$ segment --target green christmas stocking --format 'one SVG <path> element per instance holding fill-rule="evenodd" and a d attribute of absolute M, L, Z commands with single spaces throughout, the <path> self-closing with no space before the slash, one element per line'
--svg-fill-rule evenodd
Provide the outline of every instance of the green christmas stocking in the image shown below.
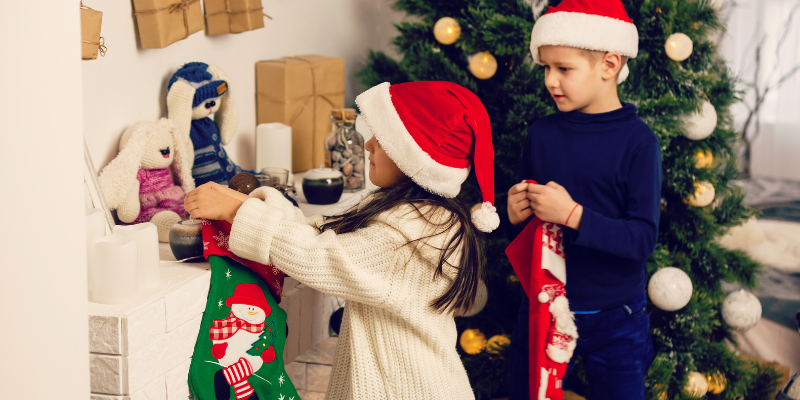
<path fill-rule="evenodd" d="M 211 268 L 211 283 L 208 298 L 189 371 L 189 389 L 196 400 L 268 400 L 301 400 L 285 371 L 282 356 L 286 338 L 286 313 L 279 306 L 264 280 L 247 267 L 226 256 L 208 255 Z"/>

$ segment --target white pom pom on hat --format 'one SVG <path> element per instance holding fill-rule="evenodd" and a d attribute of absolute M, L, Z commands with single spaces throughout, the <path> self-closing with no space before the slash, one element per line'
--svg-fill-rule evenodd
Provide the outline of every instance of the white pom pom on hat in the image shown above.
<path fill-rule="evenodd" d="M 472 213 L 472 221 L 476 228 L 484 232 L 490 232 L 498 227 L 500 220 L 494 205 L 494 154 L 489 116 L 478 97 L 468 89 L 454 83 L 439 81 L 421 81 L 391 85 L 387 82 L 375 86 L 360 94 L 355 100 L 366 122 L 383 149 L 403 173 L 429 192 L 448 198 L 457 196 L 473 165 L 483 199 L 483 205 Z"/>

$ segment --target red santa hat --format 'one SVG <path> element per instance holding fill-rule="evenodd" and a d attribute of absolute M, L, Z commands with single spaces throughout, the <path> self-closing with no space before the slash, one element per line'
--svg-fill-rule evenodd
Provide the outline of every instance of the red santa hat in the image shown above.
<path fill-rule="evenodd" d="M 403 173 L 429 192 L 448 198 L 454 198 L 460 191 L 461 185 L 466 179 L 473 163 L 484 203 L 472 211 L 472 221 L 476 228 L 484 232 L 490 232 L 498 227 L 500 222 L 494 204 L 493 150 L 489 117 L 478 97 L 466 88 L 450 82 L 421 81 L 393 85 L 383 83 L 369 89 L 358 96 L 356 102 L 374 136 L 383 149 Z"/>
<path fill-rule="evenodd" d="M 532 31 L 531 42 L 531 51 L 534 62 L 540 64 L 539 47 L 548 45 L 573 47 L 587 50 L 608 52 L 615 51 L 624 56 L 635 58 L 638 52 L 638 33 L 636 27 L 628 16 L 625 10 L 621 0 L 565 0 L 556 7 L 550 7 L 536 22 Z M 629 70 L 626 64 L 620 71 L 617 83 L 621 83 L 628 76 Z"/>

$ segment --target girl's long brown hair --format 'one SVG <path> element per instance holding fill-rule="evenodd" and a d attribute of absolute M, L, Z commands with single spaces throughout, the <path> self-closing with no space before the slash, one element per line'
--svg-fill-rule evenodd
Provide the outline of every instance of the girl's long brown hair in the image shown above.
<path fill-rule="evenodd" d="M 457 265 L 451 265 L 459 270 L 451 286 L 445 293 L 429 305 L 442 313 L 451 310 L 463 312 L 469 309 L 473 304 L 478 290 L 479 280 L 483 278 L 483 255 L 480 237 L 481 233 L 471 224 L 470 211 L 458 198 L 451 199 L 442 197 L 427 191 L 408 178 L 403 176 L 400 181 L 390 187 L 381 188 L 375 191 L 371 199 L 366 204 L 354 207 L 342 214 L 330 218 L 320 227 L 320 231 L 331 230 L 338 234 L 351 232 L 366 227 L 379 214 L 408 203 L 416 210 L 418 217 L 424 219 L 435 231 L 429 235 L 409 241 L 406 245 L 440 235 L 448 235 L 450 229 L 457 226 L 458 230 L 443 248 L 437 248 L 440 252 L 437 268 L 432 279 L 438 279 L 442 274 L 444 265 L 454 252 L 461 250 Z M 444 208 L 450 216 L 442 223 L 431 222 L 432 217 L 437 213 L 441 213 Z"/>

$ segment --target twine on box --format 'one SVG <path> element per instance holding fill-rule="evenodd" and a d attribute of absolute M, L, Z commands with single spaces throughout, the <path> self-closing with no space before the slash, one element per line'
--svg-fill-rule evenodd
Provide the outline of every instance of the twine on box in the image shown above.
<path fill-rule="evenodd" d="M 183 18 L 185 31 L 185 38 L 189 37 L 188 16 L 188 10 L 190 6 L 199 1 L 200 0 L 181 0 L 169 6 L 155 9 L 151 10 L 137 11 L 133 12 L 135 16 L 154 14 L 166 10 L 170 13 L 172 13 L 182 9 L 183 14 Z"/>
<path fill-rule="evenodd" d="M 81 41 L 84 43 L 93 45 L 97 45 L 98 47 L 99 52 L 102 57 L 104 57 L 107 50 L 107 48 L 104 44 L 104 37 L 101 36 L 99 39 L 99 42 L 91 42 L 84 40 Z"/>
<path fill-rule="evenodd" d="M 231 11 L 230 4 L 230 0 L 226 0 L 226 5 L 225 10 L 209 14 L 206 14 L 206 18 L 224 14 L 234 15 L 239 14 L 244 14 L 252 12 L 261 11 L 263 10 L 263 7 L 253 8 L 249 8 L 244 10 L 236 11 Z M 263 16 L 273 21 L 273 18 L 267 14 L 262 12 Z"/>
<path fill-rule="evenodd" d="M 321 98 L 324 100 L 334 108 L 338 107 L 334 103 L 328 96 L 344 94 L 344 92 L 327 93 L 323 94 L 317 92 L 316 81 L 316 76 L 314 73 L 314 67 L 312 62 L 300 57 L 286 57 L 280 60 L 270 60 L 264 62 L 277 62 L 285 64 L 286 60 L 296 60 L 307 63 L 310 67 L 312 88 L 312 94 L 306 98 L 303 104 L 295 113 L 289 121 L 288 125 L 291 126 L 307 107 L 310 103 L 314 103 L 314 108 L 316 108 L 314 99 Z M 272 102 L 279 103 L 288 103 L 299 99 L 292 99 L 280 101 L 272 98 L 266 94 L 258 90 L 257 94 Z M 316 118 L 313 120 L 312 131 L 316 131 Z M 317 115 L 314 110 L 314 115 Z"/>

